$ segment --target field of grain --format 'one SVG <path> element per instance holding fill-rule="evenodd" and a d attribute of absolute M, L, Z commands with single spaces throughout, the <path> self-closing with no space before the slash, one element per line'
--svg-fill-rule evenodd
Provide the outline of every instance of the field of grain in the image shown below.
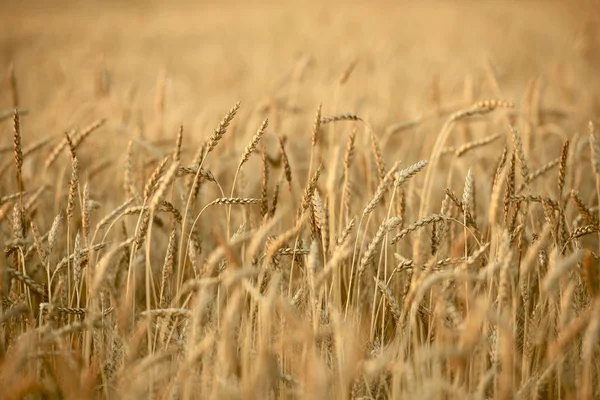
<path fill-rule="evenodd" d="M 0 3 L 0 231 L 4 253 L 0 266 L 0 399 L 600 399 L 600 10 L 595 1 L 491 1 L 255 2 L 65 1 L 26 1 Z"/>

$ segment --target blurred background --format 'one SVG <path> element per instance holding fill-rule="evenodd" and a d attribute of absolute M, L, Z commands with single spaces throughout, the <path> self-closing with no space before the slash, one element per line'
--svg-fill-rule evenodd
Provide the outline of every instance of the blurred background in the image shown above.
<path fill-rule="evenodd" d="M 533 78 L 544 80 L 544 101 L 573 111 L 585 107 L 598 115 L 598 73 L 600 65 L 600 34 L 597 1 L 373 1 L 357 2 L 137 1 L 3 1 L 0 6 L 0 71 L 6 71 L 14 63 L 22 107 L 36 113 L 29 126 L 32 130 L 62 130 L 112 113 L 126 131 L 131 121 L 150 121 L 156 111 L 156 87 L 164 85 L 164 126 L 174 138 L 176 127 L 182 123 L 194 131 L 213 127 L 228 108 L 240 99 L 247 113 L 277 102 L 283 119 L 290 116 L 303 117 L 308 127 L 317 105 L 322 101 L 325 114 L 353 112 L 368 118 L 376 129 L 417 117 L 432 107 L 445 108 L 473 100 L 500 98 L 520 102 Z M 10 108 L 7 78 L 0 77 L 0 109 Z M 341 90 L 336 89 L 340 79 L 350 68 L 352 72 Z"/>

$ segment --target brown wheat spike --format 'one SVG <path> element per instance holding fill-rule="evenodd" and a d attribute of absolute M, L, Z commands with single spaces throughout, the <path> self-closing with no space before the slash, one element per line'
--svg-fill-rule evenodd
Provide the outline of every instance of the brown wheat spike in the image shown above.
<path fill-rule="evenodd" d="M 92 208 L 92 204 L 90 199 L 89 186 L 89 182 L 86 182 L 84 186 L 83 192 L 81 212 L 82 225 L 82 229 L 84 240 L 84 244 L 88 245 L 87 244 L 88 237 L 89 233 L 89 221 Z"/>
<path fill-rule="evenodd" d="M 250 205 L 259 204 L 261 201 L 261 199 L 255 198 L 243 198 L 235 197 L 233 198 L 218 198 L 212 201 L 211 204 L 218 205 Z"/>
<path fill-rule="evenodd" d="M 277 209 L 278 202 L 281 185 L 282 184 L 281 180 L 277 182 L 273 191 L 271 202 L 271 206 L 269 210 L 268 217 L 269 219 L 273 218 Z"/>
<path fill-rule="evenodd" d="M 33 221 L 31 223 L 31 229 L 35 247 L 37 251 L 38 256 L 43 265 L 46 266 L 48 263 L 48 253 L 46 248 L 43 244 L 41 239 L 36 225 L 35 225 Z"/>
<path fill-rule="evenodd" d="M 169 155 L 161 160 L 146 183 L 143 194 L 143 203 L 146 204 L 150 198 L 154 193 L 164 172 L 165 167 L 170 157 Z"/>
<path fill-rule="evenodd" d="M 561 151 L 559 171 L 558 184 L 558 198 L 560 203 L 562 203 L 564 186 L 565 186 L 566 171 L 569 146 L 569 140 L 566 140 L 563 145 Z"/>
<path fill-rule="evenodd" d="M 585 236 L 592 233 L 599 232 L 600 232 L 600 228 L 596 225 L 586 225 L 586 226 L 574 229 L 571 233 L 570 238 L 569 236 L 569 241 L 578 238 Z"/>
<path fill-rule="evenodd" d="M 228 127 L 235 116 L 240 107 L 240 102 L 238 101 L 228 112 L 215 129 L 213 133 L 209 138 L 207 144 L 206 151 L 204 157 L 209 153 L 213 151 L 216 146 L 225 134 Z"/>
<path fill-rule="evenodd" d="M 322 232 L 325 227 L 325 213 L 322 199 L 321 198 L 318 189 L 313 190 L 312 203 L 312 216 L 311 220 L 314 225 L 314 231 L 322 235 Z"/>
<path fill-rule="evenodd" d="M 433 215 L 426 217 L 411 224 L 406 228 L 401 231 L 391 239 L 390 244 L 393 245 L 405 236 L 414 231 L 428 224 L 435 222 L 437 223 L 449 219 L 445 215 L 433 214 Z"/>
<path fill-rule="evenodd" d="M 305 189 L 302 200 L 300 209 L 299 214 L 303 213 L 309 206 L 311 202 L 312 197 L 312 193 L 313 193 L 317 185 L 318 180 L 323 166 L 321 163 L 310 179 Z"/>
<path fill-rule="evenodd" d="M 243 153 L 239 164 L 238 169 L 245 163 L 248 161 L 252 153 L 254 153 L 258 144 L 265 132 L 268 125 L 268 119 L 265 119 L 262 123 L 257 132 L 255 133 L 250 142 L 245 149 Z"/>
<path fill-rule="evenodd" d="M 377 167 L 380 181 L 384 179 L 386 172 L 385 162 L 382 155 L 381 150 L 378 139 L 374 132 L 371 131 L 371 141 L 372 149 Z"/>
<path fill-rule="evenodd" d="M 280 136 L 278 136 L 279 148 L 280 154 L 284 169 L 285 178 L 288 183 L 288 185 L 291 192 L 292 188 L 292 175 L 291 168 L 289 163 L 289 159 L 287 153 L 285 149 L 285 144 L 283 138 Z"/>
<path fill-rule="evenodd" d="M 438 237 L 438 227 L 437 229 L 438 224 L 434 222 L 433 224 L 432 222 L 432 230 L 430 240 L 431 243 L 430 248 L 430 253 L 433 257 L 437 252 L 438 246 L 438 241 L 437 243 Z"/>
<path fill-rule="evenodd" d="M 12 278 L 17 280 L 21 282 L 28 287 L 28 288 L 42 296 L 44 298 L 46 298 L 46 290 L 43 285 L 38 283 L 30 277 L 26 275 L 22 272 L 6 266 L 5 265 L 4 269 L 7 274 Z"/>
<path fill-rule="evenodd" d="M 570 196 L 571 198 L 581 216 L 587 221 L 589 225 L 592 225 L 600 228 L 600 224 L 597 217 L 592 212 L 583 202 L 579 197 L 577 191 L 571 189 Z"/>
<path fill-rule="evenodd" d="M 177 176 L 181 176 L 188 175 L 196 176 L 196 175 L 200 178 L 205 179 L 211 182 L 215 182 L 214 175 L 209 171 L 201 168 L 187 167 L 178 167 Z"/>
<path fill-rule="evenodd" d="M 348 223 L 342 232 L 341 236 L 340 237 L 337 241 L 337 246 L 339 247 L 343 245 L 346 241 L 347 238 L 354 227 L 356 223 L 356 217 L 353 217 Z"/>
<path fill-rule="evenodd" d="M 503 204 L 504 226 L 508 229 L 510 229 L 508 225 L 509 219 L 509 213 L 511 200 L 514 196 L 515 192 L 515 156 L 514 152 L 511 156 L 510 166 L 508 172 L 506 176 L 506 182 L 504 200 Z"/>
<path fill-rule="evenodd" d="M 471 150 L 479 148 L 491 143 L 492 143 L 504 135 L 501 133 L 497 133 L 492 135 L 491 135 L 481 139 L 467 143 L 456 149 L 454 153 L 456 157 L 460 157 Z"/>
<path fill-rule="evenodd" d="M 59 210 L 59 212 L 54 219 L 48 234 L 48 254 L 52 254 L 52 252 L 56 243 L 57 235 L 58 237 L 58 232 L 62 218 L 62 214 Z"/>
<path fill-rule="evenodd" d="M 311 141 L 311 146 L 313 149 L 316 145 L 318 141 L 319 137 L 319 133 L 321 122 L 321 118 L 322 104 L 319 104 L 315 117 L 312 130 Z"/>
<path fill-rule="evenodd" d="M 21 180 L 20 179 L 23 162 L 23 154 L 21 146 L 21 135 L 20 122 L 19 111 L 15 107 L 13 117 L 13 127 L 14 132 L 13 139 L 15 159 L 15 163 L 17 171 L 17 179 Z M 21 182 L 19 182 L 19 186 L 21 186 Z M 18 190 L 22 191 L 22 187 Z"/>
<path fill-rule="evenodd" d="M 362 218 L 366 217 L 366 216 L 372 212 L 383 197 L 383 196 L 389 187 L 393 179 L 395 173 L 399 167 L 400 161 L 398 160 L 383 178 L 380 182 L 373 196 L 369 202 L 364 209 L 362 214 Z"/>
<path fill-rule="evenodd" d="M 182 216 L 178 209 L 171 203 L 165 200 L 161 200 L 159 210 L 162 211 L 170 213 L 174 216 L 173 217 L 179 226 L 181 226 L 182 222 Z"/>
<path fill-rule="evenodd" d="M 498 181 L 498 179 L 503 170 L 506 163 L 508 154 L 508 150 L 507 146 L 504 146 L 503 150 L 502 155 L 501 155 L 496 168 L 492 182 L 492 187 L 495 187 Z"/>
<path fill-rule="evenodd" d="M 133 249 L 135 251 L 141 248 L 143 244 L 147 234 L 149 226 L 151 215 L 147 207 L 141 207 L 141 219 L 137 227 L 135 235 L 135 245 Z"/>
<path fill-rule="evenodd" d="M 180 125 L 180 128 L 177 135 L 174 153 L 173 157 L 174 161 L 179 162 L 181 158 L 181 150 L 183 138 L 183 125 Z"/>
<path fill-rule="evenodd" d="M 320 123 L 320 125 L 323 125 L 335 122 L 342 121 L 362 121 L 362 118 L 355 114 L 350 113 L 347 113 L 343 114 L 333 115 L 321 118 Z"/>
<path fill-rule="evenodd" d="M 68 133 L 65 133 L 66 139 L 68 145 L 71 158 L 72 170 L 72 176 L 69 185 L 69 191 L 66 211 L 67 221 L 71 219 L 75 203 L 79 181 L 79 162 L 75 152 L 75 149 L 70 137 L 69 137 Z"/>
<path fill-rule="evenodd" d="M 355 151 L 356 128 L 354 128 L 348 138 L 344 156 L 344 185 L 342 191 L 342 198 L 341 205 L 347 216 L 350 212 L 350 204 L 351 188 L 350 169 Z"/>
<path fill-rule="evenodd" d="M 523 180 L 526 185 L 529 183 L 530 170 L 529 170 L 527 157 L 525 154 L 520 134 L 514 126 L 509 125 L 510 132 L 511 132 L 515 149 L 519 162 L 521 169 L 521 173 Z"/>
<path fill-rule="evenodd" d="M 129 194 L 130 197 L 136 198 L 140 197 L 140 196 L 134 182 L 133 173 L 133 163 L 134 165 L 133 156 L 133 147 L 134 141 L 132 138 L 128 143 L 126 153 L 126 164 L 124 170 L 124 186 L 125 192 Z"/>
<path fill-rule="evenodd" d="M 261 192 L 260 202 L 261 206 L 260 209 L 262 219 L 268 214 L 268 195 L 267 188 L 268 190 L 269 169 L 266 156 L 266 152 L 263 148 L 262 156 L 261 161 L 262 159 L 262 169 Z"/>
<path fill-rule="evenodd" d="M 395 188 L 399 188 L 408 180 L 414 176 L 419 172 L 426 166 L 428 165 L 428 160 L 422 160 L 407 168 L 402 170 L 395 174 Z"/>

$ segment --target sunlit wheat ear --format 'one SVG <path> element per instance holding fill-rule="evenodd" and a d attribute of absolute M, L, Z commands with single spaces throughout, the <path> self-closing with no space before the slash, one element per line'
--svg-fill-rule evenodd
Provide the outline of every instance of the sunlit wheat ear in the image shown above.
<path fill-rule="evenodd" d="M 245 149 L 243 153 L 239 164 L 239 168 L 248 161 L 250 157 L 256 150 L 258 144 L 262 138 L 265 132 L 268 125 L 268 119 L 265 119 L 262 123 L 257 132 L 255 133 L 250 142 Z"/>
<path fill-rule="evenodd" d="M 356 128 L 354 128 L 348 138 L 344 156 L 344 185 L 342 191 L 342 196 L 341 207 L 344 207 L 340 211 L 340 216 L 343 216 L 344 211 L 347 216 L 350 212 L 351 186 L 351 181 L 350 170 L 354 156 L 355 152 L 355 148 Z"/>
<path fill-rule="evenodd" d="M 180 126 L 176 140 L 175 146 L 174 153 L 173 157 L 174 161 L 179 162 L 181 159 L 181 150 L 183 139 L 183 125 L 180 125 Z"/>
<path fill-rule="evenodd" d="M 23 154 L 21 144 L 21 128 L 19 112 L 15 107 L 13 117 L 13 128 L 14 136 L 13 134 L 14 156 L 17 173 L 17 179 L 21 180 L 21 173 L 23 162 Z M 18 182 L 19 187 L 21 187 L 23 183 Z M 22 191 L 22 188 L 19 189 Z"/>
<path fill-rule="evenodd" d="M 126 159 L 125 164 L 123 181 L 125 192 L 129 194 L 132 198 L 137 198 L 141 197 L 135 185 L 133 173 L 134 168 L 133 153 L 133 149 L 134 141 L 132 138 L 128 143 L 126 153 Z"/>
<path fill-rule="evenodd" d="M 264 219 L 268 212 L 268 191 L 269 167 L 267 161 L 266 150 L 265 152 L 263 148 L 262 156 L 261 161 L 262 159 L 262 168 L 261 191 L 261 217 Z"/>
<path fill-rule="evenodd" d="M 209 204 L 220 205 L 250 205 L 259 204 L 261 201 L 261 199 L 253 198 L 218 198 L 214 200 Z"/>
<path fill-rule="evenodd" d="M 346 241 L 356 223 L 356 217 L 353 217 L 348 223 L 342 232 L 340 236 L 337 241 L 337 246 L 339 247 L 343 245 Z"/>
<path fill-rule="evenodd" d="M 238 111 L 241 103 L 238 101 L 228 112 L 215 129 L 213 133 L 209 138 L 207 145 L 206 154 L 212 152 L 216 146 L 225 134 L 228 127 Z"/>
<path fill-rule="evenodd" d="M 68 145 L 71 158 L 72 171 L 71 180 L 69 183 L 69 191 L 66 211 L 67 219 L 69 222 L 73 216 L 73 212 L 75 205 L 75 201 L 77 193 L 77 189 L 79 184 L 79 161 L 75 152 L 74 146 L 68 134 L 69 133 L 65 133 L 66 139 Z"/>
<path fill-rule="evenodd" d="M 379 140 L 375 134 L 375 133 L 371 131 L 371 145 L 378 171 L 380 180 L 381 182 L 384 178 L 386 173 L 386 169 L 385 162 L 383 158 L 379 142 Z"/>
<path fill-rule="evenodd" d="M 315 189 L 322 170 L 322 165 L 319 166 L 310 179 L 304 191 L 302 199 L 300 208 L 298 213 L 299 215 L 306 211 L 311 203 L 312 195 Z"/>
<path fill-rule="evenodd" d="M 165 167 L 170 157 L 171 156 L 167 156 L 159 163 L 146 183 L 143 194 L 143 203 L 146 204 L 150 198 L 154 193 L 165 170 Z"/>
<path fill-rule="evenodd" d="M 393 181 L 394 175 L 398 169 L 400 162 L 399 159 L 387 173 L 380 182 L 378 187 L 375 193 L 369 202 L 363 210 L 362 217 L 363 218 L 370 214 L 374 210 L 385 194 L 390 187 Z"/>
<path fill-rule="evenodd" d="M 466 176 L 464 190 L 463 189 L 462 205 L 465 215 L 471 210 L 472 203 L 473 199 L 474 187 L 474 180 L 471 169 L 469 169 Z"/>
<path fill-rule="evenodd" d="M 565 187 L 566 171 L 568 158 L 569 144 L 569 140 L 566 140 L 562 146 L 561 155 L 559 159 L 560 160 L 558 180 L 558 197 L 559 203 L 562 203 L 564 187 Z"/>
<path fill-rule="evenodd" d="M 512 136 L 513 142 L 521 170 L 521 175 L 525 184 L 529 183 L 530 172 L 528 164 L 528 160 L 526 155 L 524 151 L 522 140 L 520 134 L 514 126 L 510 125 L 509 128 Z"/>
<path fill-rule="evenodd" d="M 395 176 L 395 187 L 398 188 L 402 187 L 403 184 L 411 178 L 413 177 L 424 168 L 428 165 L 428 160 L 423 160 L 414 164 L 409 167 L 398 172 Z"/>
<path fill-rule="evenodd" d="M 311 147 L 314 148 L 317 144 L 319 140 L 319 136 L 321 123 L 321 118 L 322 104 L 319 104 L 319 105 L 316 112 L 312 129 L 311 142 Z"/>

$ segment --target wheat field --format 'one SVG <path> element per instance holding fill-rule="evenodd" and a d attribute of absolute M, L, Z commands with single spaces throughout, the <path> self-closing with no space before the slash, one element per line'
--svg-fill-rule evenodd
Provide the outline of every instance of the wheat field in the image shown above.
<path fill-rule="evenodd" d="M 484 1 L 264 2 L 56 1 L 29 1 L 0 3 L 0 229 L 4 253 L 0 267 L 0 399 L 600 399 L 600 10 L 594 1 Z"/>

